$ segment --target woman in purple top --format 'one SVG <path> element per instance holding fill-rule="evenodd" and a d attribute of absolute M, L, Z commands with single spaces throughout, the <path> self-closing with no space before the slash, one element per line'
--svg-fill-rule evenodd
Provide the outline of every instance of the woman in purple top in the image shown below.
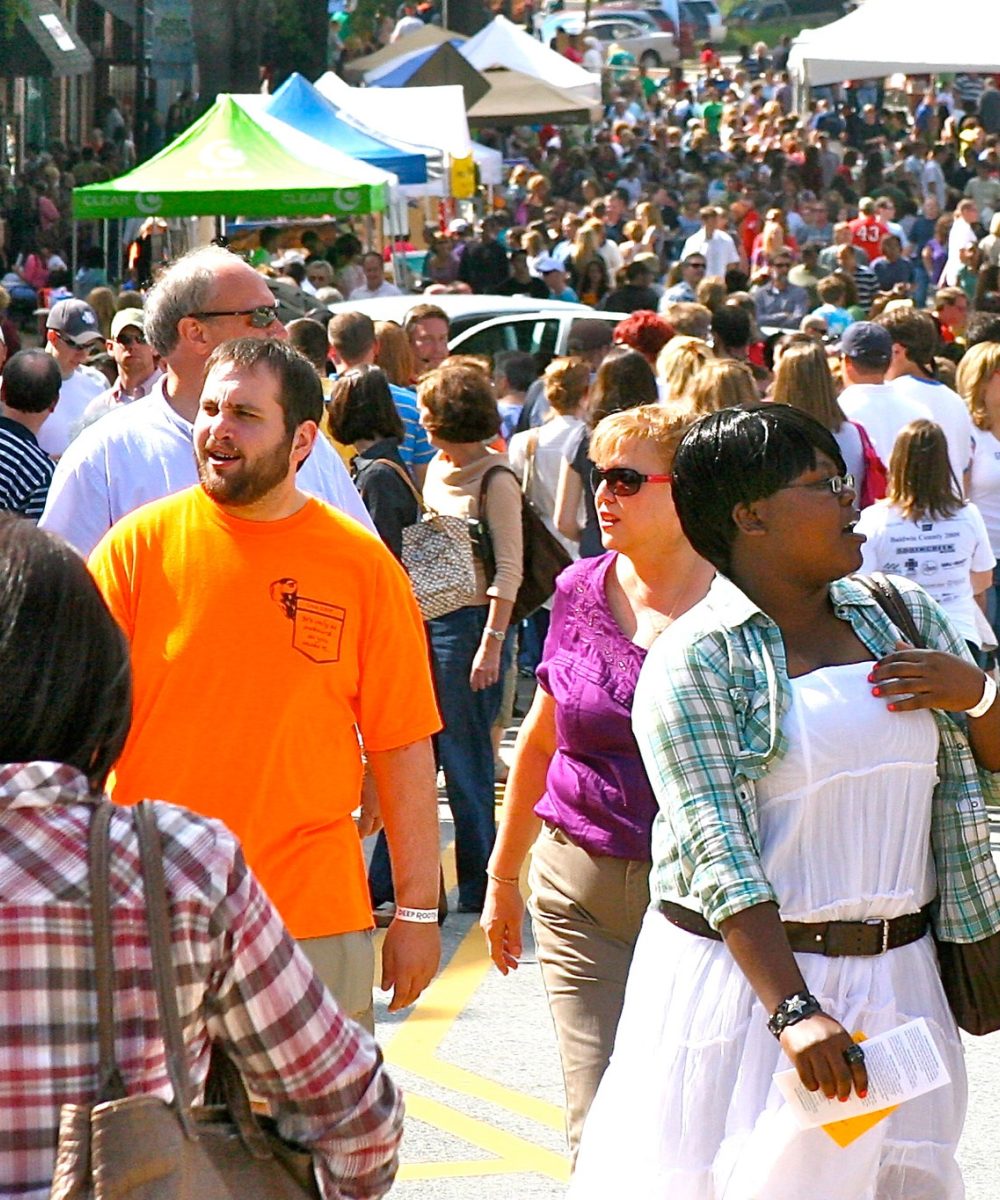
<path fill-rule="evenodd" d="M 496 843 L 489 863 L 487 896 L 481 921 L 493 960 L 504 975 L 517 967 L 522 950 L 523 903 L 518 876 L 531 849 L 530 904 L 537 952 L 556 1028 L 566 1091 L 568 1140 L 574 1156 L 592 1098 L 610 1057 L 634 943 L 649 899 L 650 833 L 656 806 L 631 729 L 632 694 L 647 650 L 661 630 L 704 596 L 715 571 L 688 546 L 675 515 L 669 481 L 674 451 L 691 416 L 648 404 L 611 415 L 597 425 L 590 444 L 600 529 L 607 554 L 578 561 L 559 577 L 535 698 L 518 737 Z"/>

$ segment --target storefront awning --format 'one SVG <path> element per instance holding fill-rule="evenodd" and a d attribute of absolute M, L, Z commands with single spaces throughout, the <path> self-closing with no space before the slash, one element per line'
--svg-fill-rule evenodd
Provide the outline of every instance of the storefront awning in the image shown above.
<path fill-rule="evenodd" d="M 0 34 L 0 75 L 13 76 L 41 76 L 52 77 L 81 75 L 90 71 L 95 67 L 92 55 L 63 11 L 53 0 L 27 0 L 26 11 L 16 19 L 9 38 Z"/>

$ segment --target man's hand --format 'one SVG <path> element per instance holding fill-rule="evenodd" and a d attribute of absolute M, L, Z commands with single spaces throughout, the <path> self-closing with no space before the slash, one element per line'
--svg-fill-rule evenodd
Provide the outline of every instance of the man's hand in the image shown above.
<path fill-rule="evenodd" d="M 434 977 L 439 964 L 440 954 L 440 931 L 437 924 L 406 922 L 397 918 L 391 923 L 382 946 L 382 971 L 380 985 L 382 991 L 392 989 L 393 995 L 389 1007 L 389 1012 L 395 1012 L 415 1002 Z"/>

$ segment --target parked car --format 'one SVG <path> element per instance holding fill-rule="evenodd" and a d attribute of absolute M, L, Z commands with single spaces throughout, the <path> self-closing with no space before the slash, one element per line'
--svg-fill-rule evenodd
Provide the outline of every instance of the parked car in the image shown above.
<path fill-rule="evenodd" d="M 374 321 L 392 321 L 402 324 L 407 312 L 418 304 L 433 303 L 449 316 L 450 330 L 449 347 L 453 353 L 482 355 L 491 358 L 503 350 L 521 350 L 533 354 L 541 371 L 555 357 L 566 355 L 570 333 L 575 322 L 582 319 L 598 319 L 615 326 L 627 314 L 597 311 L 586 305 L 525 297 L 505 297 L 489 295 L 435 294 L 426 296 L 412 295 L 334 304 L 329 306 L 332 313 L 351 311 L 366 312 Z"/>
<path fill-rule="evenodd" d="M 679 12 L 681 24 L 691 27 L 693 39 L 697 42 L 711 41 L 714 45 L 721 43 L 726 36 L 727 28 L 715 0 L 679 0 Z"/>
<path fill-rule="evenodd" d="M 791 6 L 784 0 L 747 0 L 747 2 L 739 4 L 729 12 L 728 17 L 731 24 L 739 25 L 789 19 L 792 15 Z"/>
<path fill-rule="evenodd" d="M 612 44 L 616 44 L 634 56 L 637 61 L 653 68 L 677 62 L 680 56 L 674 33 L 661 27 L 669 21 L 664 17 L 662 22 L 656 15 L 641 8 L 611 9 L 603 7 L 592 10 L 589 26 L 585 24 L 584 14 L 578 11 L 562 12 L 546 17 L 541 26 L 541 39 L 546 45 L 560 28 L 571 34 L 585 33 L 597 37 L 605 51 Z"/>
<path fill-rule="evenodd" d="M 592 19 L 586 29 L 587 33 L 597 38 L 605 49 L 614 44 L 632 55 L 636 61 L 648 67 L 654 68 L 679 61 L 680 54 L 673 35 L 660 29 L 652 29 L 633 20 L 622 17 L 612 17 L 605 19 Z"/>

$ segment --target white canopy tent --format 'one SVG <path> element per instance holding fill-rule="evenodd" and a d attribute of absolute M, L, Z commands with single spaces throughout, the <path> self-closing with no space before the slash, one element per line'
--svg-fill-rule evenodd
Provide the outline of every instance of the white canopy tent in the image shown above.
<path fill-rule="evenodd" d="M 586 100 L 600 100 L 600 78 L 550 49 L 502 16 L 498 16 L 477 34 L 457 48 L 470 65 L 481 71 L 502 67 L 536 78 Z"/>
<path fill-rule="evenodd" d="M 473 142 L 470 134 L 462 87 L 455 85 L 394 89 L 373 87 L 359 88 L 351 87 L 331 71 L 317 79 L 315 86 L 347 116 L 361 127 L 380 137 L 384 136 L 393 142 L 441 158 L 462 160 L 472 155 L 484 184 L 495 186 L 503 182 L 503 161 L 501 153 Z M 440 175 L 427 184 L 404 186 L 402 192 L 409 195 L 446 195 L 445 179 Z M 418 130 L 422 142 L 413 142 L 413 136 Z"/>
<path fill-rule="evenodd" d="M 854 79 L 881 78 L 897 73 L 914 74 L 953 72 L 991 73 L 1000 69 L 1000 5 L 972 0 L 867 0 L 859 8 L 829 25 L 803 31 L 793 42 L 788 61 L 789 72 L 804 86 L 819 86 Z"/>

